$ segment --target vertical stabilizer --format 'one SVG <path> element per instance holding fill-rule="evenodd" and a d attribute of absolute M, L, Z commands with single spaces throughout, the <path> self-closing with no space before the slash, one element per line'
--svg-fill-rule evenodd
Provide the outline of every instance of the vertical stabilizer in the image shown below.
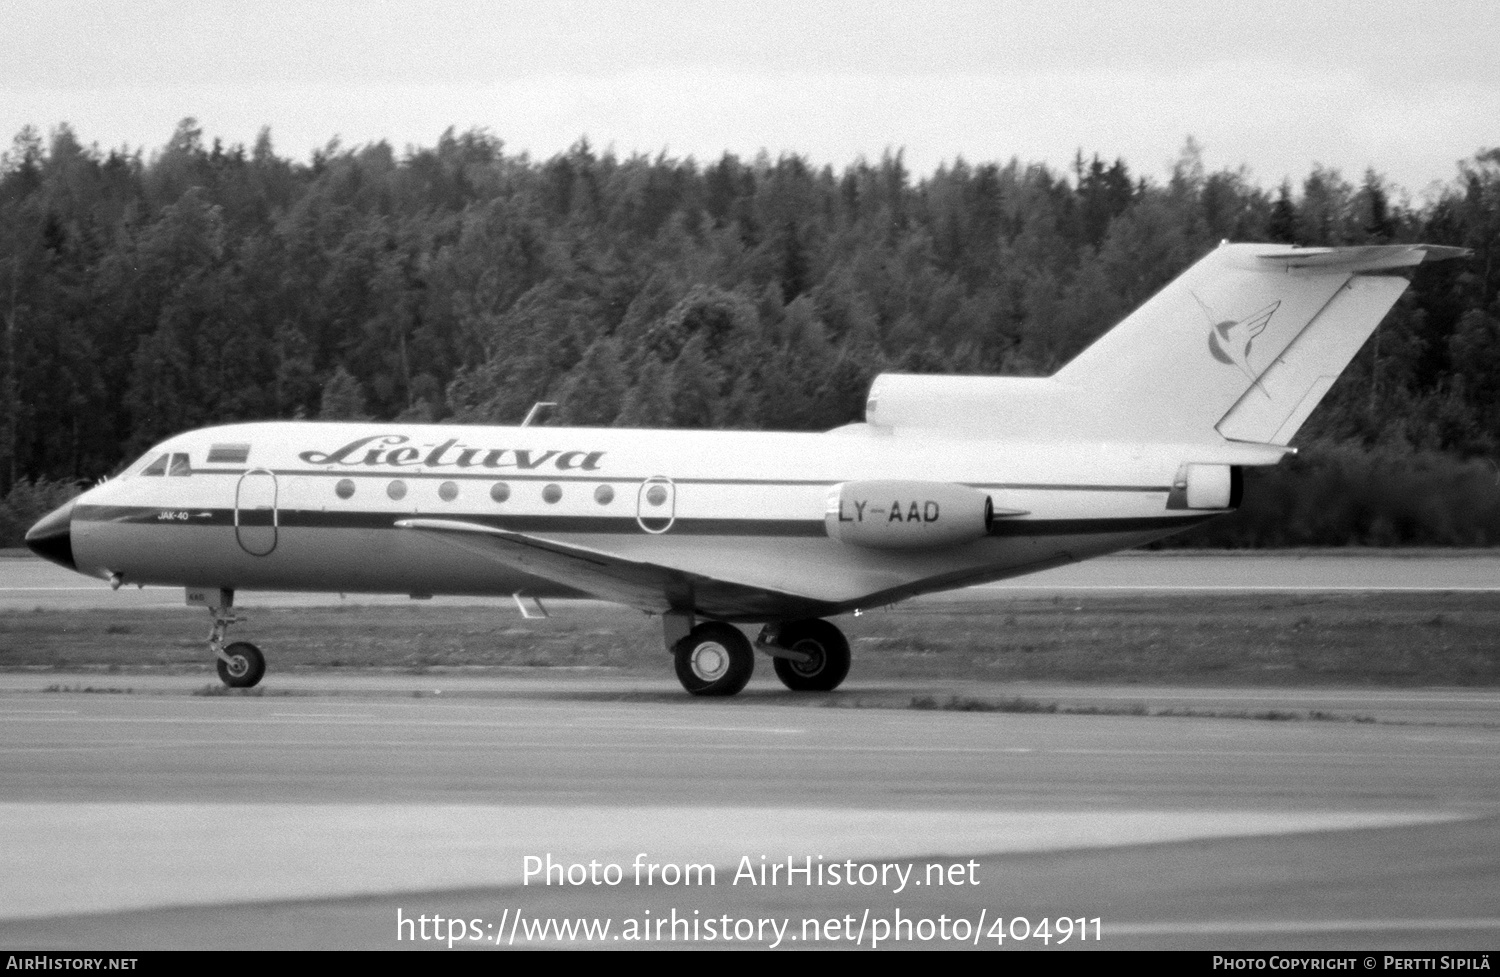
<path fill-rule="evenodd" d="M 1085 397 L 1103 399 L 1118 426 L 1147 439 L 1168 431 L 1197 440 L 1223 438 L 1285 445 L 1407 286 L 1405 278 L 1370 273 L 1416 265 L 1424 259 L 1464 255 L 1461 249 L 1414 245 L 1304 249 L 1276 245 L 1225 245 L 1198 262 L 1064 367 L 1052 379 Z"/>

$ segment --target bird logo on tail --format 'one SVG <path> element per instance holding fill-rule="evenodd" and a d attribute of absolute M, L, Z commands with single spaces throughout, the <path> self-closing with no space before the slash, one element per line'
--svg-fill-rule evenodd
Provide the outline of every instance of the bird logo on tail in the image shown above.
<path fill-rule="evenodd" d="M 1194 293 L 1195 298 L 1209 320 L 1208 344 L 1211 355 L 1220 362 L 1238 367 L 1253 383 L 1258 383 L 1258 372 L 1251 367 L 1249 358 L 1254 340 L 1264 331 L 1280 304 L 1278 300 L 1238 321 L 1222 319 Z"/>

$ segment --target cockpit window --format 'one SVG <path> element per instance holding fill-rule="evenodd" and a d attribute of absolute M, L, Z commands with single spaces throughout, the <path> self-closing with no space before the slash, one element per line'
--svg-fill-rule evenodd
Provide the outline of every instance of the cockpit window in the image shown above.
<path fill-rule="evenodd" d="M 161 455 L 154 460 L 139 473 L 144 476 L 188 476 L 193 474 L 188 453 L 172 453 Z"/>

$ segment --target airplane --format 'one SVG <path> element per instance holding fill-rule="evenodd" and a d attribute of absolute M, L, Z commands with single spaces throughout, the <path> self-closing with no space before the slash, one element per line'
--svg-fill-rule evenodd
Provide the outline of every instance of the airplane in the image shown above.
<path fill-rule="evenodd" d="M 852 664 L 848 640 L 828 618 L 898 603 L 911 597 L 1014 577 L 1151 542 L 1237 508 L 1246 466 L 1272 466 L 1294 450 L 1288 443 L 1409 283 L 1400 270 L 1470 252 L 1431 244 L 1314 248 L 1225 243 L 1217 247 L 1048 378 L 880 374 L 872 383 L 864 420 L 818 434 L 385 423 L 260 422 L 211 427 L 168 438 L 123 471 L 45 516 L 26 535 L 29 548 L 53 562 L 114 585 L 176 585 L 213 620 L 209 648 L 223 683 L 244 689 L 262 680 L 265 656 L 250 642 L 227 642 L 236 592 L 259 590 L 515 596 L 517 602 L 550 597 L 603 598 L 658 616 L 679 683 L 694 696 L 730 696 L 750 680 L 757 650 L 771 656 L 777 678 L 792 691 L 833 691 Z M 737 624 L 763 625 L 753 643 Z"/>

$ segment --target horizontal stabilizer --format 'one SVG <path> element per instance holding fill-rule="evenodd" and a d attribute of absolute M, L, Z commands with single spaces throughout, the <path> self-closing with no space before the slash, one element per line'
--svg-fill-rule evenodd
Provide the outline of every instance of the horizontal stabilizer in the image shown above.
<path fill-rule="evenodd" d="M 1269 265 L 1290 269 L 1315 269 L 1321 271 L 1339 270 L 1356 273 L 1415 266 L 1425 260 L 1434 261 L 1467 256 L 1470 252 L 1463 248 L 1444 246 L 1418 244 L 1414 245 L 1380 245 L 1356 247 L 1322 248 L 1283 248 L 1257 254 L 1256 258 Z"/>

